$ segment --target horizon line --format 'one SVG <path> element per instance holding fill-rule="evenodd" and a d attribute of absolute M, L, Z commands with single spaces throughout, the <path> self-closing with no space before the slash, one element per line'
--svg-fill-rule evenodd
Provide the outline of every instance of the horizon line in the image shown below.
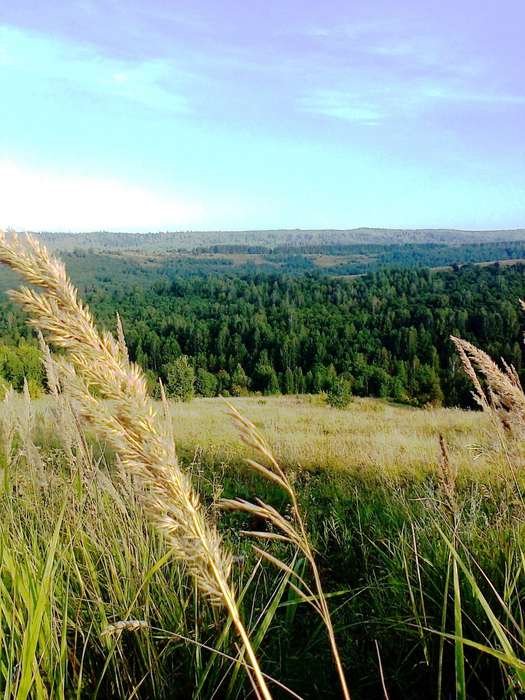
<path fill-rule="evenodd" d="M 301 232 L 336 232 L 359 231 L 395 231 L 418 232 L 422 231 L 437 232 L 481 233 L 486 232 L 516 232 L 525 231 L 525 222 L 524 225 L 510 228 L 465 228 L 425 226 L 410 227 L 398 226 L 389 227 L 381 226 L 327 227 L 320 227 L 310 228 L 300 227 L 248 228 L 244 227 L 236 228 L 207 228 L 140 231 L 108 229 L 96 229 L 84 231 L 72 230 L 51 230 L 47 229 L 33 230 L 18 230 L 8 227 L 2 230 L 19 234 L 44 234 L 67 235 L 103 234 L 152 235 L 166 235 L 182 233 L 236 233 Z"/>

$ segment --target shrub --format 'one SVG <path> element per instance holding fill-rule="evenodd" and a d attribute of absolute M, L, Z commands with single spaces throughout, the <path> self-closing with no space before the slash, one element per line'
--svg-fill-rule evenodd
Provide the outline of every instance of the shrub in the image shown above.
<path fill-rule="evenodd" d="M 174 362 L 168 364 L 166 369 L 167 379 L 167 385 L 166 387 L 168 395 L 181 401 L 188 401 L 192 399 L 194 395 L 195 375 L 194 369 L 190 364 L 186 355 L 178 357 Z"/>
<path fill-rule="evenodd" d="M 207 397 L 212 397 L 217 395 L 218 381 L 214 374 L 200 367 L 197 371 L 195 386 L 197 392 L 200 396 Z"/>
<path fill-rule="evenodd" d="M 42 385 L 37 380 L 31 377 L 27 380 L 27 384 L 30 397 L 33 399 L 41 398 L 44 394 L 44 390 Z"/>
<path fill-rule="evenodd" d="M 0 376 L 0 400 L 4 399 L 10 387 L 10 384 L 4 378 Z"/>
<path fill-rule="evenodd" d="M 352 399 L 350 382 L 346 379 L 340 377 L 333 385 L 329 392 L 328 392 L 326 400 L 329 405 L 336 408 L 343 409 L 349 405 Z"/>
<path fill-rule="evenodd" d="M 248 377 L 246 373 L 240 364 L 237 365 L 231 376 L 231 389 L 232 395 L 239 396 L 246 395 L 248 391 L 249 381 Z"/>

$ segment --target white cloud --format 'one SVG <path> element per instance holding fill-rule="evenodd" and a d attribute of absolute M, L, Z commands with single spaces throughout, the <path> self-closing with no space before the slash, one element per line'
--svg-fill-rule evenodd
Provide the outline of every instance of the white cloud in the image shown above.
<path fill-rule="evenodd" d="M 30 168 L 10 161 L 0 161 L 0 227 L 10 227 L 20 230 L 67 230 L 74 231 L 117 230 L 150 231 L 190 227 L 204 219 L 207 207 L 196 199 L 152 191 L 145 188 L 111 179 L 90 177 L 63 172 L 59 173 Z"/>
<path fill-rule="evenodd" d="M 94 96 L 130 100 L 150 108 L 179 113 L 190 111 L 188 102 L 180 86 L 187 79 L 172 62 L 164 60 L 133 61 L 110 58 L 85 45 L 79 46 L 35 33 L 25 32 L 6 26 L 0 26 L 0 65 L 9 65 L 11 79 L 21 81 L 38 80 L 42 90 L 47 90 L 53 98 L 57 93 L 57 84 L 66 85 L 69 89 L 88 93 Z"/>
<path fill-rule="evenodd" d="M 453 110 L 476 104 L 478 109 L 496 107 L 500 105 L 513 105 L 520 106 L 525 104 L 525 96 L 472 90 L 458 81 L 442 81 L 428 84 L 407 80 L 392 83 L 386 88 L 380 88 L 372 82 L 367 86 L 355 89 L 327 90 L 320 89 L 302 97 L 299 102 L 300 109 L 305 112 L 356 123 L 367 126 L 377 126 L 394 118 L 418 117 L 421 113 L 432 111 L 439 103 L 448 103 L 449 108 Z"/>
<path fill-rule="evenodd" d="M 369 126 L 378 124 L 383 119 L 383 114 L 380 109 L 369 103 L 365 102 L 356 95 L 342 91 L 321 90 L 301 99 L 301 106 L 303 110 L 312 113 L 363 124 Z"/>
<path fill-rule="evenodd" d="M 514 104 L 518 105 L 525 104 L 525 96 L 487 92 L 472 92 L 467 89 L 461 90 L 443 84 L 428 86 L 421 89 L 418 94 L 423 99 L 447 100 L 454 102 L 463 102 L 495 104 Z"/>

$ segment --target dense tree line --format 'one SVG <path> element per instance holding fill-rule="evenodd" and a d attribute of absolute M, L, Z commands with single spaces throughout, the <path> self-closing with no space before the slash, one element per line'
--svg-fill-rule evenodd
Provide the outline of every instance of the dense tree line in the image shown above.
<path fill-rule="evenodd" d="M 256 247 L 268 249 L 280 248 L 321 247 L 355 245 L 367 246 L 371 244 L 387 245 L 412 244 L 425 245 L 435 243 L 446 245 L 480 243 L 499 241 L 525 241 L 525 229 L 482 231 L 466 231 L 450 229 L 376 229 L 367 227 L 356 229 L 300 229 L 221 231 L 196 231 L 160 232 L 145 234 L 103 231 L 88 233 L 62 233 L 44 232 L 37 234 L 44 244 L 55 250 L 65 250 L 84 249 L 128 252 L 133 251 L 154 253 L 179 250 L 189 251 L 198 248 L 205 249 L 213 246 Z"/>
<path fill-rule="evenodd" d="M 11 387 L 17 391 L 21 391 L 26 380 L 32 397 L 40 396 L 44 390 L 44 370 L 42 365 L 40 352 L 36 341 L 31 330 L 26 325 L 23 315 L 17 310 L 4 305 L 4 309 L 0 313 L 0 399 L 3 398 L 6 388 Z"/>
<path fill-rule="evenodd" d="M 401 267 L 420 268 L 425 267 L 458 266 L 463 264 L 504 260 L 517 260 L 525 258 L 525 242 L 500 242 L 453 245 L 437 244 L 414 244 L 379 246 L 361 246 L 359 250 L 353 253 L 356 259 L 344 262 L 328 271 L 340 274 L 360 274 L 386 268 Z M 344 255 L 340 252 L 335 255 Z M 360 255 L 363 259 L 359 260 Z"/>
<path fill-rule="evenodd" d="M 311 273 L 332 277 L 337 276 L 366 274 L 387 269 L 459 266 L 470 263 L 491 262 L 498 260 L 525 260 L 525 241 L 459 244 L 430 243 L 378 244 L 283 245 L 271 247 L 227 244 L 196 248 L 190 252 L 167 251 L 163 253 L 142 251 L 138 254 L 120 250 L 107 251 L 80 249 L 60 253 L 74 279 L 89 288 L 102 284 L 115 285 L 134 283 L 147 286 L 155 279 L 172 279 L 189 276 L 236 274 L 240 275 L 269 274 L 301 275 Z M 0 289 L 6 289 L 8 274 L 0 273 Z"/>
<path fill-rule="evenodd" d="M 525 294 L 525 266 L 479 268 L 467 265 L 452 272 L 434 273 L 427 270 L 386 270 L 348 281 L 311 275 L 204 275 L 172 278 L 156 277 L 147 285 L 144 277 L 118 277 L 119 285 L 110 275 L 82 287 L 100 324 L 113 328 L 117 309 L 121 315 L 131 356 L 147 370 L 153 388 L 160 376 L 171 394 L 187 398 L 194 392 L 207 397 L 218 394 L 327 392 L 336 404 L 351 391 L 355 395 L 386 397 L 415 404 L 442 403 L 449 405 L 470 405 L 470 388 L 448 336 L 453 333 L 471 340 L 496 357 L 501 357 L 523 371 L 522 319 L 517 299 Z M 44 381 L 35 361 L 39 351 L 17 310 L 5 302 L 0 318 L 0 377 L 19 389 L 26 374 L 35 385 Z"/>
<path fill-rule="evenodd" d="M 316 269 L 323 274 L 330 275 L 336 274 L 343 275 L 363 274 L 387 268 L 400 267 L 434 267 L 460 265 L 469 263 L 525 259 L 525 241 L 500 242 L 494 241 L 481 243 L 455 244 L 436 243 L 370 244 L 290 245 L 281 245 L 270 248 L 260 246 L 227 244 L 196 248 L 193 252 L 197 255 L 232 255 L 239 254 L 264 256 L 265 265 L 259 262 L 259 271 L 275 271 L 275 266 L 288 273 L 298 273 Z M 333 256 L 332 264 L 327 264 L 326 259 L 322 267 L 317 266 L 316 261 L 317 256 Z M 217 258 L 206 263 L 217 265 Z M 198 257 L 192 263 L 198 264 Z M 200 258 L 204 265 L 205 258 Z"/>
<path fill-rule="evenodd" d="M 397 270 L 378 272 L 350 282 L 313 276 L 211 276 L 157 281 L 149 288 L 97 290 L 90 297 L 98 317 L 111 326 L 117 308 L 123 317 L 131 356 L 148 370 L 152 377 L 161 376 L 170 388 L 177 380 L 176 359 L 185 356 L 193 372 L 195 390 L 202 395 L 256 391 L 267 393 L 331 392 L 343 379 L 356 395 L 388 397 L 416 404 L 437 403 L 469 405 L 470 389 L 448 336 L 452 333 L 470 339 L 496 357 L 502 356 L 521 372 L 523 360 L 522 345 L 522 321 L 517 299 L 525 294 L 524 266 L 507 268 L 467 266 L 450 273 L 433 273 L 427 270 Z"/>

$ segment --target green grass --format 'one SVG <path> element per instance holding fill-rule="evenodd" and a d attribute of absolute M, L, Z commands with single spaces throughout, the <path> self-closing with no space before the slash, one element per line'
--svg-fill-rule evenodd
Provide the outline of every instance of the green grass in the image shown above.
<path fill-rule="evenodd" d="M 355 401 L 347 411 L 332 410 L 314 399 L 236 399 L 236 403 L 267 435 L 286 464 L 298 466 L 296 482 L 328 595 L 352 698 L 383 697 L 376 644 L 380 653 L 386 687 L 391 698 L 452 697 L 458 681 L 458 697 L 518 697 L 523 684 L 523 591 L 525 572 L 522 548 L 525 509 L 516 487 L 500 476 L 502 472 L 484 415 L 450 410 L 417 411 L 374 401 Z M 0 500 L 0 690 L 6 698 L 143 697 L 247 697 L 250 687 L 234 660 L 238 653 L 230 626 L 199 600 L 192 584 L 170 556 L 160 538 L 146 524 L 127 477 L 120 474 L 107 447 L 83 435 L 48 399 L 28 405 L 21 399 L 0 409 L 0 425 L 4 442 L 2 490 Z M 325 632 L 314 613 L 287 586 L 283 573 L 257 561 L 248 542 L 238 536 L 239 529 L 248 524 L 244 515 L 218 512 L 215 517 L 237 555 L 234 577 L 263 670 L 305 698 L 339 697 Z M 206 502 L 214 496 L 258 496 L 285 510 L 282 494 L 272 484 L 244 472 L 239 463 L 244 454 L 218 400 L 201 400 L 172 407 L 176 440 Z M 436 474 L 439 431 L 446 435 L 463 476 L 458 493 L 460 508 L 455 531 L 447 513 Z M 144 622 L 138 629 L 102 634 L 112 623 L 133 620 Z M 293 553 L 277 542 L 271 549 L 292 563 Z M 290 696 L 273 685 L 275 698 Z"/>
<path fill-rule="evenodd" d="M 290 467 L 311 471 L 324 470 L 347 473 L 373 479 L 384 478 L 417 480 L 434 475 L 439 459 L 439 434 L 443 434 L 462 479 L 482 479 L 498 472 L 497 446 L 493 437 L 489 420 L 483 413 L 456 409 L 432 408 L 421 410 L 372 399 L 355 398 L 348 409 L 342 410 L 328 407 L 320 396 L 284 396 L 280 397 L 252 397 L 229 399 L 243 413 L 248 416 L 266 436 L 282 463 Z M 175 434 L 179 449 L 200 459 L 227 464 L 235 463 L 247 455 L 247 449 L 240 443 L 235 429 L 226 413 L 226 404 L 220 399 L 196 399 L 188 404 L 174 403 L 172 410 Z"/>

